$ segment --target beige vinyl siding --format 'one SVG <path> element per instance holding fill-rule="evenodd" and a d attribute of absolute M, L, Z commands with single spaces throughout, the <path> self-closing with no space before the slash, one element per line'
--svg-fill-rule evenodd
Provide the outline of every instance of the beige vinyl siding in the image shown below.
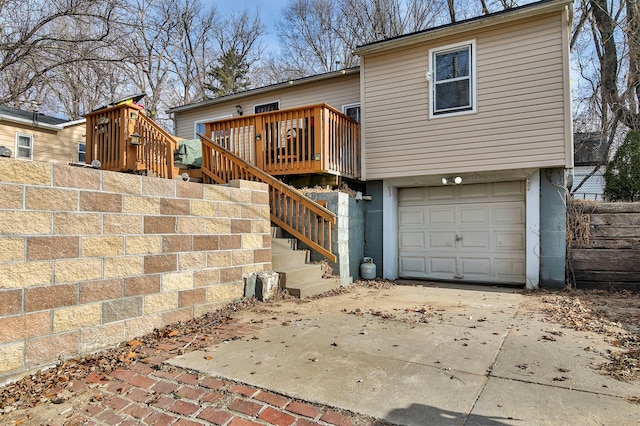
<path fill-rule="evenodd" d="M 41 127 L 35 127 L 4 121 L 0 123 L 0 145 L 4 145 L 12 150 L 12 154 L 15 158 L 15 142 L 16 132 L 33 136 L 32 156 L 32 160 L 39 161 L 62 163 L 74 162 L 77 161 L 77 142 L 85 140 L 86 128 L 84 123 L 68 127 L 58 131 Z"/>
<path fill-rule="evenodd" d="M 447 173 L 461 173 L 506 169 L 571 166 L 566 147 L 571 136 L 566 134 L 566 120 L 570 120 L 565 88 L 567 84 L 564 67 L 567 56 L 563 49 L 563 38 L 567 35 L 560 12 L 539 17 L 441 39 L 365 56 L 363 63 L 364 130 L 366 179 L 374 179 Z M 477 113 L 429 117 L 429 82 L 424 78 L 429 66 L 429 49 L 472 41 L 476 42 L 477 98 Z"/>
<path fill-rule="evenodd" d="M 175 113 L 176 127 L 176 135 L 183 138 L 194 138 L 194 122 L 230 114 L 237 116 L 236 105 L 241 105 L 245 116 L 252 114 L 254 105 L 278 101 L 280 102 L 280 109 L 284 109 L 316 104 L 325 103 L 341 111 L 342 105 L 352 104 L 360 102 L 359 74 L 355 73 L 321 81 L 297 85 L 296 84 L 253 95 L 249 92 L 246 97 L 238 98 L 217 104 Z"/>

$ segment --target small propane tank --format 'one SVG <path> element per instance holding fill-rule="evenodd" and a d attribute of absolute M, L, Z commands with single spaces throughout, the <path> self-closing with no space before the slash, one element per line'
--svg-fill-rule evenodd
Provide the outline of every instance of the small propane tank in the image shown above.
<path fill-rule="evenodd" d="M 373 258 L 369 257 L 364 257 L 364 261 L 360 266 L 360 274 L 363 279 L 371 280 L 376 278 L 376 266 L 373 262 Z"/>

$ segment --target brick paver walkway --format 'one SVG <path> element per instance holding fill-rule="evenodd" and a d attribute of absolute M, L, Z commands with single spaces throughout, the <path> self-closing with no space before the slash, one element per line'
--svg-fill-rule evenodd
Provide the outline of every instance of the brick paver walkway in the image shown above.
<path fill-rule="evenodd" d="M 91 392 L 92 396 L 88 403 L 66 420 L 65 425 L 173 425 L 178 426 L 211 424 L 228 426 L 263 425 L 293 426 L 374 424 L 373 419 L 347 412 L 340 412 L 329 407 L 299 401 L 264 390 L 163 365 L 163 361 L 175 355 L 184 346 L 180 340 L 174 344 L 160 343 L 146 349 L 144 358 L 125 369 L 120 368 L 107 375 L 91 374 L 82 382 L 76 381 L 69 389 L 75 394 L 82 392 Z M 253 329 L 228 324 L 222 332 L 230 336 L 246 336 L 252 333 Z"/>

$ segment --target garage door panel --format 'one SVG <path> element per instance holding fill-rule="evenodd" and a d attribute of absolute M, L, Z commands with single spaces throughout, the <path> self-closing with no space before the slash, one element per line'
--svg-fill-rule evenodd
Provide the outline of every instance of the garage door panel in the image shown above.
<path fill-rule="evenodd" d="M 500 281 L 513 282 L 516 278 L 521 276 L 525 274 L 525 262 L 520 260 L 508 259 L 496 259 L 495 263 L 496 265 L 497 275 Z"/>
<path fill-rule="evenodd" d="M 421 232 L 415 232 L 407 233 L 401 232 L 399 235 L 399 240 L 400 246 L 406 248 L 410 248 L 420 250 L 425 250 L 425 234 Z"/>
<path fill-rule="evenodd" d="M 401 270 L 405 271 L 405 276 L 412 277 L 427 277 L 428 275 L 426 267 L 425 258 L 421 256 L 419 257 L 405 255 L 400 257 L 400 266 Z"/>
<path fill-rule="evenodd" d="M 491 260 L 486 258 L 473 257 L 464 255 L 460 257 L 460 261 L 462 266 L 462 270 L 464 271 L 463 275 L 466 279 L 469 276 L 483 277 L 482 279 L 486 281 L 490 279 L 491 275 Z"/>
<path fill-rule="evenodd" d="M 425 201 L 432 203 L 434 202 L 451 201 L 456 199 L 456 187 L 452 186 L 443 186 L 439 187 L 429 187 L 425 192 Z"/>
<path fill-rule="evenodd" d="M 524 181 L 402 189 L 399 195 L 399 276 L 434 279 L 451 279 L 460 278 L 469 282 L 498 282 L 525 283 L 525 263 L 525 227 L 526 213 L 524 199 Z"/>
<path fill-rule="evenodd" d="M 464 227 L 468 226 L 472 227 L 485 226 L 489 225 L 490 221 L 490 210 L 485 206 L 459 206 L 458 210 L 459 212 L 459 220 L 458 222 L 460 226 Z"/>
<path fill-rule="evenodd" d="M 487 251 L 491 249 L 491 235 L 489 231 L 466 231 L 461 234 L 462 238 L 460 241 L 460 247 L 462 250 L 475 249 L 481 249 Z"/>
<path fill-rule="evenodd" d="M 426 188 L 405 188 L 400 192 L 399 197 L 399 201 L 402 202 L 419 201 L 423 201 L 425 196 L 424 193 Z"/>
<path fill-rule="evenodd" d="M 410 208 L 403 208 L 399 210 L 399 222 L 402 227 L 416 227 L 420 228 L 425 225 L 424 218 L 424 210 L 421 208 L 417 208 L 414 207 Z"/>
<path fill-rule="evenodd" d="M 449 207 L 443 206 L 444 207 L 428 208 L 427 207 L 425 216 L 426 218 L 426 225 L 432 227 L 443 225 L 454 225 L 456 221 L 455 214 L 455 210 L 453 207 Z"/>
<path fill-rule="evenodd" d="M 499 226 L 508 225 L 524 225 L 525 221 L 525 217 L 526 213 L 523 205 L 512 204 L 508 205 L 501 204 L 493 207 L 493 220 L 494 224 Z"/>
<path fill-rule="evenodd" d="M 440 276 L 440 278 L 448 277 L 456 273 L 456 258 L 452 256 L 453 257 L 433 257 L 429 258 L 429 270 L 430 274 L 435 274 Z"/>
<path fill-rule="evenodd" d="M 475 185 L 464 185 L 458 186 L 458 199 L 462 200 L 467 199 L 476 199 L 480 198 L 485 199 L 491 196 L 491 184 L 477 184 Z"/>
<path fill-rule="evenodd" d="M 495 198 L 501 197 L 520 198 L 524 198 L 524 182 L 520 181 L 515 181 L 511 182 L 497 182 L 492 185 L 492 196 Z"/>
<path fill-rule="evenodd" d="M 455 232 L 429 232 L 429 249 L 455 249 Z"/>
<path fill-rule="evenodd" d="M 494 248 L 499 249 L 518 250 L 524 248 L 526 243 L 524 232 L 520 231 L 495 231 L 494 234 L 495 243 Z"/>

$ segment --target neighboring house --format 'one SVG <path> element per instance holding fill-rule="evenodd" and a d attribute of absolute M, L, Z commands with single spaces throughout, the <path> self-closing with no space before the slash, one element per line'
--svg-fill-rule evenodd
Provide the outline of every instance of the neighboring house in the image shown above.
<path fill-rule="evenodd" d="M 517 284 L 529 287 L 565 285 L 565 190 L 568 172 L 573 166 L 573 143 L 570 86 L 569 37 L 572 21 L 571 0 L 547 0 L 536 3 L 362 46 L 354 52 L 361 57 L 360 69 L 322 75 L 261 88 L 209 101 L 173 108 L 176 132 L 179 137 L 190 138 L 205 128 L 203 123 L 243 113 L 248 114 L 325 102 L 358 118 L 361 123 L 361 176 L 371 197 L 366 217 L 366 255 L 376 259 L 379 274 L 386 278 L 417 278 Z"/>
<path fill-rule="evenodd" d="M 84 162 L 85 150 L 85 119 L 70 121 L 5 106 L 0 106 L 0 144 L 12 150 L 12 157 L 19 159 L 65 163 L 76 162 Z"/>
<path fill-rule="evenodd" d="M 605 183 L 604 174 L 607 162 L 607 140 L 598 132 L 574 133 L 575 154 L 573 176 L 572 194 L 578 199 L 595 200 L 603 201 Z M 581 184 L 577 190 L 573 189 Z"/>
<path fill-rule="evenodd" d="M 285 82 L 251 90 L 241 93 L 172 108 L 168 112 L 173 114 L 175 135 L 181 138 L 190 139 L 204 132 L 204 123 L 211 121 L 252 114 L 322 103 L 330 105 L 353 118 L 360 119 L 360 91 L 359 68 L 354 68 Z"/>

